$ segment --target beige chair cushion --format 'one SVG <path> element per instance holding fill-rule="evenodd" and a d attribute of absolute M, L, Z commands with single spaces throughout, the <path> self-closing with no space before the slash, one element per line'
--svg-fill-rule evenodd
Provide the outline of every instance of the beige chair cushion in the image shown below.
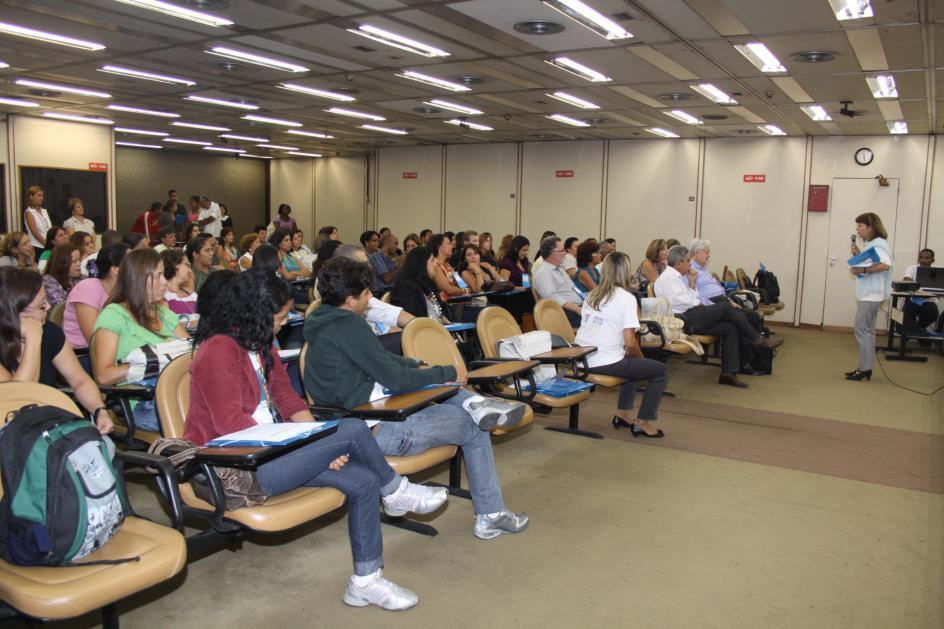
<path fill-rule="evenodd" d="M 264 504 L 248 508 L 243 508 L 224 512 L 225 518 L 239 523 L 251 530 L 265 532 L 277 532 L 291 529 L 328 513 L 342 506 L 346 497 L 340 492 L 332 488 L 311 488 L 301 487 L 277 496 L 270 497 Z M 180 486 L 181 497 L 188 506 L 213 512 L 213 506 L 197 497 L 188 483 Z"/>
<path fill-rule="evenodd" d="M 445 445 L 434 447 L 419 454 L 407 456 L 387 456 L 386 459 L 389 465 L 399 474 L 405 476 L 419 472 L 449 460 L 456 454 L 458 448 L 454 445 Z"/>
<path fill-rule="evenodd" d="M 540 330 L 546 331 L 559 336 L 571 344 L 575 342 L 575 333 L 568 319 L 562 306 L 558 303 L 550 299 L 544 299 L 536 303 L 534 311 L 534 317 L 536 326 Z"/>
<path fill-rule="evenodd" d="M 493 436 L 500 436 L 511 433 L 524 428 L 532 424 L 534 418 L 534 414 L 533 410 L 530 406 L 526 406 L 525 413 L 518 425 L 509 430 L 498 428 L 492 429 L 489 433 Z"/>
<path fill-rule="evenodd" d="M 627 379 L 615 376 L 596 374 L 587 374 L 586 381 L 605 387 L 613 388 L 618 387 L 627 382 Z"/>

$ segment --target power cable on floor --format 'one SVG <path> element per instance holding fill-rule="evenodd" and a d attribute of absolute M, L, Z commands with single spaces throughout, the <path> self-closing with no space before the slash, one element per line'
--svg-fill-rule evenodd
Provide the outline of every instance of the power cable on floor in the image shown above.
<path fill-rule="evenodd" d="M 891 379 L 885 370 L 883 357 L 881 353 L 877 352 L 876 354 L 877 360 L 883 375 L 892 385 L 907 391 L 925 396 L 932 397 L 937 393 L 944 389 L 944 385 L 942 385 L 930 392 L 925 392 L 910 388 L 900 384 Z"/>

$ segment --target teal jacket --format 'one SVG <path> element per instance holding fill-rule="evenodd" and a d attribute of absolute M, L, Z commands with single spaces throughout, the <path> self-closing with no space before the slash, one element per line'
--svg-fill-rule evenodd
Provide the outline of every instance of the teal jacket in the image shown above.
<path fill-rule="evenodd" d="M 303 377 L 304 388 L 317 403 L 338 406 L 349 409 L 369 401 L 375 381 L 391 391 L 402 392 L 415 390 L 427 385 L 453 381 L 457 375 L 453 366 L 436 366 L 420 369 L 416 360 L 395 355 L 385 350 L 363 317 L 353 312 L 329 305 L 322 305 L 306 318 L 303 334 L 308 344 Z"/>

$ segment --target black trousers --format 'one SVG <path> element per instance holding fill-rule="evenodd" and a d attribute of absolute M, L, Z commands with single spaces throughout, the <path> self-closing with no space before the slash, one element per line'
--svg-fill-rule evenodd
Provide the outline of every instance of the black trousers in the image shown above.
<path fill-rule="evenodd" d="M 692 334 L 702 334 L 720 337 L 723 373 L 737 373 L 740 369 L 740 347 L 752 345 L 760 336 L 743 312 L 735 309 L 729 301 L 708 306 L 696 306 L 684 312 L 681 316 L 685 322 L 685 332 Z"/>
<path fill-rule="evenodd" d="M 906 299 L 903 308 L 903 326 L 907 332 L 915 332 L 922 331 L 933 324 L 937 319 L 939 315 L 937 304 L 933 300 L 928 300 L 919 305 L 915 304 L 911 299 Z"/>
<path fill-rule="evenodd" d="M 641 420 L 657 420 L 658 407 L 667 384 L 668 367 L 664 363 L 654 360 L 637 358 L 626 355 L 618 362 L 588 369 L 592 373 L 621 377 L 629 380 L 620 387 L 618 406 L 619 411 L 633 409 L 636 392 L 636 384 L 638 380 L 646 380 L 646 385 L 642 404 L 638 413 L 637 418 Z"/>
<path fill-rule="evenodd" d="M 579 328 L 582 321 L 581 315 L 568 309 L 564 309 L 564 312 L 573 328 Z"/>

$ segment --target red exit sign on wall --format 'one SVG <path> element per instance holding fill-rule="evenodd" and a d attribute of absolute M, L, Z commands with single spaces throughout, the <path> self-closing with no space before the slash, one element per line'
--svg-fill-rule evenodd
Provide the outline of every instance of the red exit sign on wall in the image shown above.
<path fill-rule="evenodd" d="M 108 171 L 108 164 L 106 163 L 90 162 L 88 166 L 88 170 L 93 171 Z"/>
<path fill-rule="evenodd" d="M 414 171 L 407 171 L 402 173 L 402 177 L 405 179 L 417 179 L 418 177 L 418 173 Z"/>
<path fill-rule="evenodd" d="M 766 174 L 744 174 L 743 177 L 743 182 L 750 183 L 762 183 L 766 182 Z"/>
<path fill-rule="evenodd" d="M 574 170 L 555 170 L 555 177 L 560 178 L 574 178 Z"/>

